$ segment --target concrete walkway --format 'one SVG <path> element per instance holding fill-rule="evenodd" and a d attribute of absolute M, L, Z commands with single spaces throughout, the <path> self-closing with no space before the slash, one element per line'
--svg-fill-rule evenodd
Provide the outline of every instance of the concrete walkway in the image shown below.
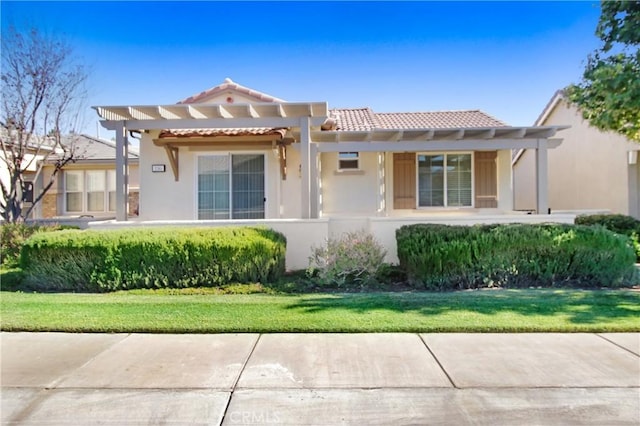
<path fill-rule="evenodd" d="M 640 425 L 640 333 L 606 334 L 241 334 L 195 335 L 20 333 L 1 333 L 1 424 L 40 425 L 139 425 L 154 424 L 184 425 L 251 424 L 322 425 L 348 424 L 363 425 L 439 424 L 510 425 L 584 424 L 595 425 Z"/>

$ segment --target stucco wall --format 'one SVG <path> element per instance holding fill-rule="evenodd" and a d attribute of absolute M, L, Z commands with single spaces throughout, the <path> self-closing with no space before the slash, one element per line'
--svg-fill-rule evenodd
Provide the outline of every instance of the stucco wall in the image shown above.
<path fill-rule="evenodd" d="M 285 180 L 280 180 L 280 191 L 282 203 L 280 217 L 285 218 L 299 218 L 301 214 L 301 186 L 300 163 L 300 153 L 299 144 L 294 144 L 287 147 L 286 152 L 287 175 Z"/>
<path fill-rule="evenodd" d="M 243 149 L 229 145 L 219 146 L 215 149 L 210 147 L 197 149 L 186 147 L 179 148 L 179 181 L 175 180 L 167 155 L 164 149 L 153 144 L 154 134 L 145 134 L 142 139 L 140 149 L 140 218 L 144 220 L 197 220 L 197 165 L 199 156 L 235 153 L 247 154 L 252 153 L 264 154 L 266 160 L 265 179 L 265 195 L 266 199 L 265 210 L 265 218 L 278 218 L 280 214 L 278 201 L 281 196 L 282 187 L 279 176 L 279 161 L 271 149 L 258 148 L 250 149 Z M 164 164 L 166 172 L 161 173 L 152 172 L 152 164 Z"/>
<path fill-rule="evenodd" d="M 513 168 L 514 207 L 515 210 L 532 211 L 536 211 L 536 163 L 534 150 L 525 150 L 522 154 L 518 161 Z"/>
<path fill-rule="evenodd" d="M 378 154 L 373 152 L 360 152 L 359 170 L 350 171 L 338 171 L 338 153 L 321 153 L 321 170 L 322 188 L 321 195 L 323 216 L 358 215 L 376 215 L 378 208 L 378 198 L 379 184 L 377 172 L 378 168 Z"/>
<path fill-rule="evenodd" d="M 579 114 L 576 108 L 567 106 L 564 101 L 560 101 L 548 116 L 543 125 L 571 125 L 569 129 L 559 132 L 558 136 L 564 139 L 560 147 L 548 150 L 549 182 L 549 207 L 553 210 L 606 210 L 616 213 L 638 215 L 637 196 L 638 192 L 637 165 L 629 165 L 628 156 L 629 150 L 639 149 L 638 145 L 627 141 L 624 137 L 612 132 L 603 132 L 589 125 Z M 529 149 L 515 166 L 516 209 L 535 208 L 535 151 Z"/>
<path fill-rule="evenodd" d="M 512 174 L 511 159 L 512 157 L 511 150 L 499 150 L 497 158 L 498 200 L 498 210 L 506 211 L 510 211 L 514 209 L 512 182 Z"/>

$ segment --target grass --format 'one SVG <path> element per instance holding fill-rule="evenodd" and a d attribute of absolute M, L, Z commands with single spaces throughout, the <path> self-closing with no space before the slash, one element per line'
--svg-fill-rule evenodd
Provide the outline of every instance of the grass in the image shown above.
<path fill-rule="evenodd" d="M 441 293 L 410 292 L 308 294 L 236 294 L 218 294 L 213 289 L 189 289 L 185 290 L 142 290 L 104 294 L 47 294 L 4 291 L 0 293 L 1 329 L 5 331 L 125 332 L 184 333 L 268 332 L 640 332 L 640 293 L 629 290 L 551 290 L 547 289 L 466 291 Z M 260 287 L 247 287 L 247 293 L 260 292 Z"/>

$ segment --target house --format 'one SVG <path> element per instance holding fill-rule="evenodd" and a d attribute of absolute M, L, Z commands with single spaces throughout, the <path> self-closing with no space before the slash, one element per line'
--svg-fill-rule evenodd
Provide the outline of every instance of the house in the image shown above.
<path fill-rule="evenodd" d="M 59 174 L 54 184 L 44 196 L 41 202 L 36 208 L 35 219 L 66 219 L 82 217 L 99 218 L 114 218 L 116 209 L 115 200 L 115 187 L 116 173 L 115 169 L 116 143 L 82 134 L 64 136 L 64 144 L 74 147 L 77 158 L 75 162 L 67 164 Z M 137 211 L 139 190 L 138 175 L 138 156 L 136 148 L 130 147 L 128 162 L 129 166 L 128 205 L 128 216 L 135 216 Z M 49 181 L 58 157 L 54 152 L 47 157 L 43 166 L 42 177 L 35 184 L 35 193 L 40 191 L 44 183 Z"/>
<path fill-rule="evenodd" d="M 127 226 L 165 223 L 216 226 L 232 223 L 266 223 L 288 235 L 288 266 L 305 267 L 310 244 L 321 243 L 327 236 L 358 228 L 370 229 L 389 248 L 391 261 L 395 255 L 395 229 L 405 223 L 440 220 L 458 223 L 489 223 L 519 221 L 572 221 L 573 217 L 552 218 L 547 215 L 546 151 L 559 147 L 561 140 L 552 138 L 565 125 L 513 127 L 479 110 L 459 111 L 379 113 L 367 108 L 329 108 L 326 102 L 288 102 L 225 79 L 222 84 L 170 105 L 96 106 L 104 128 L 116 131 L 116 170 L 127 170 L 128 135 L 140 134 L 140 201 L 139 218 L 128 222 L 128 176 L 124 173 L 116 173 L 116 222 L 99 226 Z M 538 159 L 536 210 L 544 215 L 514 215 L 511 168 L 512 149 L 530 149 Z"/>
<path fill-rule="evenodd" d="M 640 145 L 615 132 L 598 130 L 583 119 L 579 110 L 575 105 L 568 103 L 562 91 L 558 91 L 554 95 L 537 120 L 534 126 L 555 126 L 559 124 L 567 124 L 571 127 L 562 131 L 563 144 L 548 153 L 549 207 L 552 211 L 568 211 L 576 213 L 607 212 L 628 215 L 640 218 L 640 164 L 638 156 Z M 535 152 L 523 148 L 517 151 L 513 161 L 514 185 L 514 200 L 516 210 L 536 210 L 535 197 Z"/>
<path fill-rule="evenodd" d="M 11 185 L 11 172 L 15 167 L 14 158 L 21 158 L 21 174 L 24 181 L 27 192 L 24 197 L 27 201 L 24 204 L 24 211 L 32 206 L 34 181 L 36 181 L 39 161 L 44 157 L 54 152 L 54 146 L 48 138 L 31 137 L 29 141 L 22 144 L 14 142 L 13 137 L 9 137 L 9 130 L 4 126 L 0 126 L 0 138 L 2 138 L 2 142 L 0 150 L 0 182 L 7 191 L 10 191 Z M 4 200 L 4 189 L 0 195 Z"/>

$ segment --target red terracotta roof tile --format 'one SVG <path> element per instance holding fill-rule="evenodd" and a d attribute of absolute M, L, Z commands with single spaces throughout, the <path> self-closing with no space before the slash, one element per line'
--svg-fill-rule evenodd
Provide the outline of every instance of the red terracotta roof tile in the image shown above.
<path fill-rule="evenodd" d="M 283 138 L 287 130 L 288 129 L 280 128 L 217 128 L 213 129 L 167 129 L 162 131 L 159 136 L 161 138 L 178 137 L 176 138 L 186 137 L 225 136 L 245 136 L 268 135 L 279 135 Z"/>
<path fill-rule="evenodd" d="M 457 111 L 415 112 L 389 113 L 375 113 L 369 108 L 360 108 L 356 109 L 330 109 L 330 116 L 335 118 L 337 122 L 337 130 L 348 131 L 366 131 L 374 129 L 407 129 L 430 128 L 438 129 L 443 128 L 478 128 L 507 126 L 505 123 L 479 110 Z"/>
<path fill-rule="evenodd" d="M 337 130 L 350 131 L 362 131 L 375 129 L 380 127 L 375 114 L 368 106 L 363 108 L 349 108 L 333 109 L 329 110 L 329 116 L 336 120 Z"/>
<path fill-rule="evenodd" d="M 383 128 L 392 129 L 400 128 L 404 129 L 421 128 L 472 128 L 497 127 L 506 126 L 505 123 L 479 110 L 470 110 L 466 111 L 450 111 L 428 112 L 388 113 L 376 113 L 376 116 Z"/>
<path fill-rule="evenodd" d="M 201 102 L 202 100 L 223 92 L 227 90 L 234 90 L 254 98 L 261 102 L 286 102 L 281 99 L 254 90 L 234 82 L 230 78 L 226 78 L 223 83 L 200 93 L 189 97 L 178 102 L 178 104 L 188 104 Z"/>

